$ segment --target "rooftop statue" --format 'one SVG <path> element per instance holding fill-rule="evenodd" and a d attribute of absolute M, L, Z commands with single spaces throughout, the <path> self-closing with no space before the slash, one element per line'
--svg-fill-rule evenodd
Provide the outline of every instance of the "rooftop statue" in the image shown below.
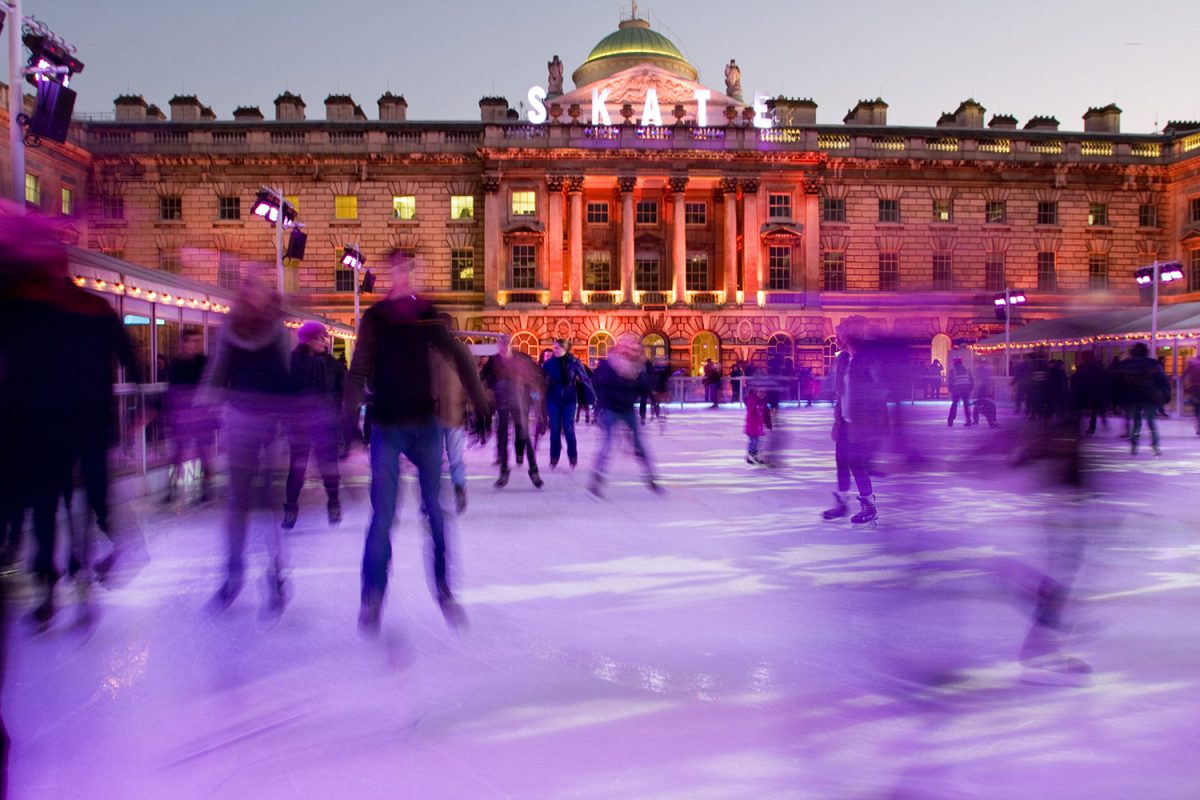
<path fill-rule="evenodd" d="M 548 64 L 548 76 L 547 91 L 549 95 L 553 95 L 562 94 L 563 72 L 563 64 L 558 55 L 556 53 Z"/>
<path fill-rule="evenodd" d="M 725 69 L 726 95 L 740 100 L 742 99 L 741 74 L 740 69 L 737 65 L 735 60 L 731 59 Z"/>

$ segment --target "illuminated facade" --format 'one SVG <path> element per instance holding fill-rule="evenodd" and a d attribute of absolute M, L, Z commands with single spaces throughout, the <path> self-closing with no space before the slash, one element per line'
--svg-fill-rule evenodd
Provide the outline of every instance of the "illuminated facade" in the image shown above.
<path fill-rule="evenodd" d="M 1173 123 L 1160 135 L 1123 135 L 1116 106 L 1088 110 L 1082 132 L 1060 131 L 1054 118 L 1033 118 L 1023 126 L 968 99 L 929 127 L 889 127 L 883 100 L 860 101 L 839 125 L 817 125 L 815 103 L 779 97 L 764 105 L 728 82 L 722 91 L 699 83 L 697 70 L 643 20 L 627 20 L 574 71 L 575 89 L 561 87 L 562 63 L 528 99 L 545 119 L 518 119 L 502 98 L 483 98 L 480 121 L 447 124 L 408 121 L 404 98 L 386 94 L 373 121 L 346 95 L 326 99 L 324 120 L 306 120 L 304 100 L 287 92 L 277 99 L 274 121 L 249 108 L 220 121 L 194 97 L 174 97 L 169 121 L 138 97 L 118 97 L 115 120 L 83 123 L 76 148 L 87 160 L 79 230 L 86 246 L 141 264 L 229 287 L 248 269 L 274 270 L 273 236 L 248 207 L 260 186 L 277 187 L 296 204 L 309 236 L 306 260 L 286 268 L 295 303 L 344 322 L 352 319 L 354 275 L 336 268 L 344 245 L 356 245 L 375 266 L 394 248 L 411 250 L 421 262 L 416 281 L 466 329 L 510 332 L 522 348 L 535 351 L 562 335 L 596 358 L 613 338 L 629 330 L 680 364 L 761 359 L 773 349 L 822 372 L 835 326 L 848 314 L 866 314 L 879 328 L 922 343 L 914 358 L 944 357 L 952 342 L 972 341 L 998 330 L 991 299 L 1007 286 L 1026 290 L 1025 318 L 1057 316 L 1080 304 L 1108 306 L 1137 302 L 1132 271 L 1156 258 L 1183 261 L 1189 290 L 1200 290 L 1200 123 Z"/>

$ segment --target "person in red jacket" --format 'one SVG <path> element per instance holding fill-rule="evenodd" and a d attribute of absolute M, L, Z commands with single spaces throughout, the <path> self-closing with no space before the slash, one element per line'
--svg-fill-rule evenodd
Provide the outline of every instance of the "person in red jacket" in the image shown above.
<path fill-rule="evenodd" d="M 766 430 L 771 428 L 771 418 L 767 403 L 760 390 L 753 386 L 748 386 L 744 393 L 744 399 L 746 410 L 745 426 L 744 431 L 748 438 L 748 448 L 746 458 L 746 462 L 750 464 L 767 464 L 766 460 L 760 457 L 760 441 Z"/>

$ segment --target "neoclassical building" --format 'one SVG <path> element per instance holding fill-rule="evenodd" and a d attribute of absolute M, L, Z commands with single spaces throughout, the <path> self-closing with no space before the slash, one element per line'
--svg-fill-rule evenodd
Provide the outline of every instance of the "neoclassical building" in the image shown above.
<path fill-rule="evenodd" d="M 1062 130 L 1053 116 L 1020 121 L 967 99 L 927 127 L 889 126 L 883 99 L 858 101 L 839 125 L 816 124 L 816 104 L 807 99 L 742 97 L 739 70 L 730 64 L 721 87 L 707 85 L 674 45 L 642 20 L 629 18 L 572 70 L 573 88 L 563 86 L 564 64 L 554 56 L 544 85 L 531 90 L 523 118 L 502 98 L 482 98 L 480 120 L 450 123 L 409 120 L 405 98 L 385 93 L 372 120 L 349 95 L 325 98 L 323 119 L 310 119 L 303 97 L 286 92 L 276 99 L 273 119 L 250 107 L 221 120 L 195 97 L 172 97 L 168 115 L 136 95 L 116 98 L 114 119 L 82 121 L 69 145 L 41 147 L 28 163 L 41 188 L 37 205 L 46 213 L 68 212 L 58 188 L 70 190 L 80 244 L 124 260 L 231 287 L 250 269 L 274 276 L 274 238 L 249 208 L 260 186 L 276 187 L 296 206 L 309 237 L 306 258 L 285 267 L 293 303 L 345 322 L 352 321 L 355 274 L 339 267 L 343 246 L 354 245 L 375 265 L 395 248 L 413 252 L 420 264 L 417 280 L 465 330 L 504 331 L 531 352 L 564 335 L 597 358 L 620 333 L 635 331 L 651 349 L 693 366 L 708 358 L 757 360 L 776 350 L 820 372 L 832 354 L 831 336 L 842 317 L 864 313 L 881 330 L 910 338 L 919 361 L 998 331 L 992 297 L 1009 286 L 1027 292 L 1026 319 L 1060 315 L 1080 305 L 1112 306 L 1139 302 L 1132 272 L 1156 259 L 1182 260 L 1189 277 L 1185 292 L 1200 292 L 1200 123 L 1170 123 L 1160 134 L 1122 134 L 1116 105 L 1087 109 L 1081 131 Z"/>

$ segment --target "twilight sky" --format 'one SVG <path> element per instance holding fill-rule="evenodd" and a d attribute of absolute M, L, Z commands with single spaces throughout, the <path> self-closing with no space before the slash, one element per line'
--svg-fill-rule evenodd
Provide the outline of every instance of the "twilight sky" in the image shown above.
<path fill-rule="evenodd" d="M 1085 109 L 1115 101 L 1123 109 L 1122 132 L 1148 134 L 1172 119 L 1200 119 L 1200 99 L 1194 38 L 1200 27 L 1200 0 L 1169 0 L 1143 5 L 1122 0 L 840 0 L 641 0 L 638 13 L 673 41 L 699 70 L 701 82 L 723 92 L 723 64 L 735 57 L 742 69 L 744 91 L 812 98 L 819 104 L 818 123 L 837 124 L 858 99 L 881 96 L 888 102 L 891 125 L 933 125 L 940 113 L 973 96 L 992 113 L 1012 113 L 1023 123 L 1033 115 L 1056 115 L 1066 130 L 1081 130 Z M 564 62 L 568 90 L 571 73 L 630 8 L 619 0 L 283 0 L 275 3 L 256 0 L 24 0 L 24 13 L 38 18 L 75 46 L 87 69 L 71 84 L 79 93 L 76 112 L 111 112 L 114 96 L 137 93 L 164 109 L 174 94 L 195 94 L 225 120 L 238 105 L 257 105 L 272 119 L 274 98 L 286 88 L 305 97 L 309 119 L 323 119 L 326 95 L 350 93 L 373 120 L 378 116 L 376 100 L 386 90 L 406 96 L 414 120 L 478 120 L 480 96 L 502 94 L 516 107 L 532 84 L 546 85 L 546 62 L 557 52 Z"/>

